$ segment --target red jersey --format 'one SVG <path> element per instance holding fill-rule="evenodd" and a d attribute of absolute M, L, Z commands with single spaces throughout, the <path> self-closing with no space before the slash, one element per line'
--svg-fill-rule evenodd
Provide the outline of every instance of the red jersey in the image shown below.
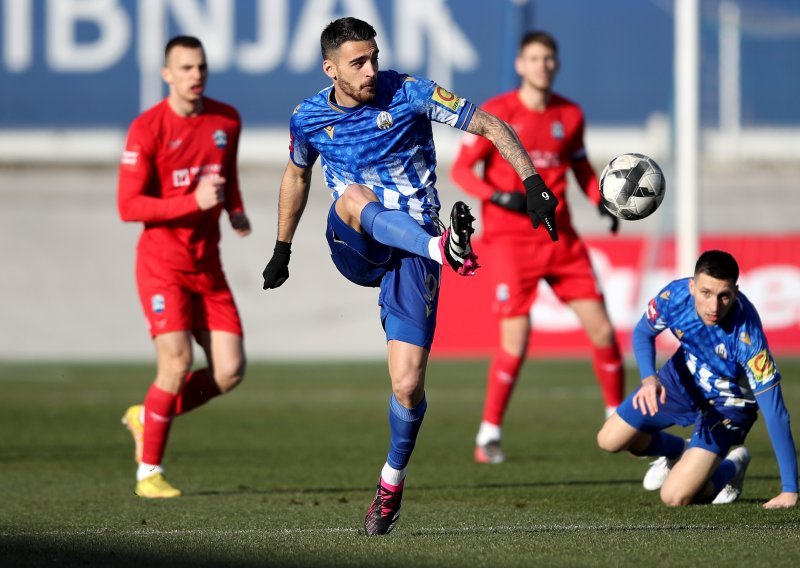
<path fill-rule="evenodd" d="M 218 242 L 220 238 L 219 219 L 223 207 L 229 212 L 244 211 L 239 189 L 237 159 L 241 122 L 238 112 L 232 106 L 204 97 L 202 114 L 190 117 L 183 117 L 174 112 L 165 99 L 136 118 L 130 126 L 119 170 L 118 205 L 120 216 L 125 221 L 144 222 L 144 230 L 139 241 L 138 254 L 156 258 L 177 270 L 196 272 L 220 266 Z M 225 178 L 225 202 L 209 210 L 201 211 L 195 199 L 194 193 L 201 176 L 217 174 Z"/>
<path fill-rule="evenodd" d="M 599 203 L 600 197 L 597 178 L 586 156 L 584 145 L 584 120 L 581 108 L 576 104 L 554 93 L 544 111 L 529 110 L 520 100 L 516 89 L 488 100 L 481 108 L 509 123 L 517 133 L 523 145 L 528 152 L 537 171 L 559 201 L 556 211 L 556 224 L 561 240 L 578 238 L 572 225 L 565 195 L 567 184 L 566 173 L 572 168 L 581 187 L 593 203 Z M 546 230 L 533 230 L 529 215 L 510 211 L 490 202 L 489 198 L 495 190 L 525 192 L 522 181 L 511 165 L 506 162 L 491 142 L 484 137 L 468 134 L 464 138 L 451 173 L 453 180 L 467 192 L 482 200 L 482 215 L 485 238 L 504 235 L 519 235 L 549 243 L 550 239 Z M 483 180 L 474 172 L 473 167 L 481 161 L 484 165 Z"/>

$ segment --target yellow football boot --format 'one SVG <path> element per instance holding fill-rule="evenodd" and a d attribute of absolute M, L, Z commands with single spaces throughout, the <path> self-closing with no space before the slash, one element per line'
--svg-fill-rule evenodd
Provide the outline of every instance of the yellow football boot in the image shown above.
<path fill-rule="evenodd" d="M 142 459 L 143 445 L 143 433 L 144 425 L 140 418 L 143 405 L 137 404 L 128 408 L 121 421 L 124 426 L 129 430 L 133 438 L 135 445 L 135 459 L 136 463 L 140 463 Z"/>
<path fill-rule="evenodd" d="M 135 494 L 144 498 L 171 498 L 181 496 L 182 492 L 167 482 L 162 473 L 155 473 L 137 482 L 135 490 Z"/>

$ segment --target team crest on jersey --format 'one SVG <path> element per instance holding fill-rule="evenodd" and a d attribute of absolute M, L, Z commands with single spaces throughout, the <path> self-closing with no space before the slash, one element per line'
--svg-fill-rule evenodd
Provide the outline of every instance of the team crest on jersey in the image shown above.
<path fill-rule="evenodd" d="M 727 352 L 726 348 L 724 344 L 721 343 L 715 346 L 715 353 L 720 357 L 727 360 Z"/>
<path fill-rule="evenodd" d="M 751 340 L 749 335 L 746 331 L 742 331 L 740 335 L 740 341 L 746 344 L 747 345 L 751 345 Z"/>
<path fill-rule="evenodd" d="M 438 103 L 455 112 L 457 111 L 461 104 L 461 98 L 437 85 L 434 90 L 431 98 Z"/>
<path fill-rule="evenodd" d="M 376 123 L 379 129 L 383 130 L 387 130 L 392 127 L 393 123 L 393 117 L 389 112 L 383 111 L 378 114 L 376 119 Z"/>
<path fill-rule="evenodd" d="M 557 121 L 552 123 L 551 128 L 551 134 L 554 139 L 563 139 L 565 135 L 565 130 L 563 124 Z"/>
<path fill-rule="evenodd" d="M 225 148 L 227 145 L 227 133 L 223 130 L 216 130 L 213 134 L 213 138 L 215 145 L 219 148 Z"/>
<path fill-rule="evenodd" d="M 165 310 L 165 297 L 161 294 L 156 294 L 151 297 L 151 303 L 152 311 L 156 314 L 162 314 Z"/>
<path fill-rule="evenodd" d="M 763 349 L 747 362 L 747 364 L 753 374 L 753 378 L 755 382 L 760 383 L 768 382 L 773 379 L 776 372 L 775 364 L 766 349 Z"/>

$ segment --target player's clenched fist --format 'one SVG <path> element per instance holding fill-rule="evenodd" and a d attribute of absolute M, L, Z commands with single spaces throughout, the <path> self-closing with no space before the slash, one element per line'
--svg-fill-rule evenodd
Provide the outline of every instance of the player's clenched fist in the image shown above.
<path fill-rule="evenodd" d="M 527 203 L 527 209 L 528 213 L 531 218 L 534 229 L 538 228 L 540 223 L 544 224 L 552 241 L 558 241 L 558 236 L 555 221 L 555 209 L 558 204 L 558 200 L 555 196 L 548 188 L 539 174 L 535 174 L 526 178 L 523 182 L 526 189 Z"/>
<path fill-rule="evenodd" d="M 203 176 L 199 182 L 194 194 L 199 208 L 204 211 L 210 209 L 225 201 L 225 178 L 217 175 Z"/>
<path fill-rule="evenodd" d="M 262 274 L 264 281 L 263 288 L 264 290 L 276 288 L 280 286 L 288 279 L 289 275 L 288 267 L 291 251 L 291 243 L 280 241 L 276 241 L 276 243 L 272 257 L 268 263 Z"/>

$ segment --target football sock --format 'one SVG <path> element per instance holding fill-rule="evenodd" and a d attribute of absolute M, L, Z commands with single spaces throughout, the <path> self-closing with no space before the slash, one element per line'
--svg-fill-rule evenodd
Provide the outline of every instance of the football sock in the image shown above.
<path fill-rule="evenodd" d="M 624 400 L 624 369 L 621 354 L 616 342 L 610 346 L 599 348 L 595 347 L 593 354 L 593 367 L 598 382 L 600 386 L 605 406 L 616 408 Z"/>
<path fill-rule="evenodd" d="M 393 468 L 387 461 L 383 467 L 381 473 L 381 485 L 392 491 L 396 491 L 403 487 L 402 486 L 406 475 L 406 468 L 400 469 Z"/>
<path fill-rule="evenodd" d="M 175 416 L 183 414 L 205 403 L 212 398 L 218 396 L 221 392 L 208 369 L 204 368 L 190 372 L 187 377 L 181 390 L 177 397 L 175 404 L 174 411 Z"/>
<path fill-rule="evenodd" d="M 419 223 L 405 212 L 384 207 L 380 202 L 369 202 L 362 211 L 360 220 L 363 230 L 374 239 L 383 244 L 410 252 L 426 258 L 431 258 L 429 250 L 429 243 L 432 239 L 438 241 L 438 237 L 433 237 L 425 231 Z"/>
<path fill-rule="evenodd" d="M 636 455 L 651 456 L 663 456 L 669 459 L 673 460 L 681 456 L 687 446 L 687 442 L 682 438 L 662 431 L 651 433 L 651 443 L 647 448 Z"/>
<path fill-rule="evenodd" d="M 501 440 L 502 434 L 502 430 L 501 426 L 490 423 L 486 421 L 482 421 L 476 439 L 476 445 L 481 446 L 488 444 L 489 442 Z"/>
<path fill-rule="evenodd" d="M 175 403 L 178 395 L 170 393 L 152 385 L 149 390 L 144 400 L 145 416 L 143 435 L 143 448 L 142 463 L 157 465 L 161 464 L 167 441 L 172 420 L 174 413 Z"/>
<path fill-rule="evenodd" d="M 140 481 L 154 474 L 159 473 L 163 473 L 163 469 L 162 466 L 149 464 L 142 462 L 138 466 L 136 477 L 137 481 Z"/>
<path fill-rule="evenodd" d="M 390 440 L 390 448 L 386 462 L 393 468 L 399 470 L 404 470 L 409 462 L 427 406 L 427 402 L 425 398 L 415 407 L 410 409 L 405 407 L 398 402 L 393 394 L 390 399 L 389 410 Z"/>
<path fill-rule="evenodd" d="M 488 373 L 486 395 L 483 414 L 483 421 L 500 426 L 502 425 L 503 419 L 519 374 L 524 359 L 506 352 L 500 348 L 496 353 L 491 363 Z"/>
<path fill-rule="evenodd" d="M 713 474 L 710 479 L 713 485 L 713 496 L 720 492 L 730 480 L 734 477 L 737 472 L 737 465 L 732 460 L 724 459 Z"/>

